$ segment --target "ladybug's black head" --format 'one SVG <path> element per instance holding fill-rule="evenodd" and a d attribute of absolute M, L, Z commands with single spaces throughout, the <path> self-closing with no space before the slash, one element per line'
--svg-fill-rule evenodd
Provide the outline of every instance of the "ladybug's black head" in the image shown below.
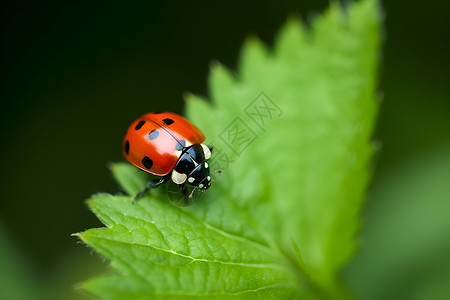
<path fill-rule="evenodd" d="M 175 166 L 172 172 L 172 179 L 177 185 L 188 184 L 194 188 L 191 193 L 197 189 L 204 191 L 210 187 L 212 182 L 211 175 L 213 173 L 220 172 L 222 171 L 210 172 L 209 164 L 205 161 L 211 157 L 211 148 L 203 144 L 196 144 L 184 149 Z"/>
<path fill-rule="evenodd" d="M 208 163 L 204 161 L 193 169 L 188 176 L 186 182 L 190 185 L 198 188 L 202 190 L 207 190 L 211 185 L 211 180 L 210 171 Z"/>

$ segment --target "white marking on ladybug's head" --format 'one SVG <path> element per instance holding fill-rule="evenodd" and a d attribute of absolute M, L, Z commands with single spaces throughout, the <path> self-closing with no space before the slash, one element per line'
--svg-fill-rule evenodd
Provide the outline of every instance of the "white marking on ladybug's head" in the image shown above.
<path fill-rule="evenodd" d="M 172 176 L 171 177 L 173 182 L 177 184 L 181 184 L 185 182 L 187 178 L 187 175 L 182 173 L 176 172 L 178 171 L 173 170 L 172 172 Z"/>
<path fill-rule="evenodd" d="M 175 152 L 174 150 L 174 155 L 179 158 L 181 156 L 182 152 L 181 150 L 176 150 Z"/>
<path fill-rule="evenodd" d="M 205 161 L 204 165 L 206 169 L 209 167 L 208 163 L 206 162 Z"/>
<path fill-rule="evenodd" d="M 197 186 L 201 189 L 205 186 L 202 184 L 200 184 Z"/>
<path fill-rule="evenodd" d="M 188 180 L 189 183 L 193 183 L 195 180 L 195 178 L 193 177 L 189 177 Z"/>
<path fill-rule="evenodd" d="M 202 144 L 200 145 L 202 146 L 204 153 L 205 159 L 209 159 L 211 156 L 211 152 L 210 150 L 206 145 Z"/>
<path fill-rule="evenodd" d="M 211 179 L 211 177 L 209 176 L 207 176 L 207 180 L 210 181 Z"/>

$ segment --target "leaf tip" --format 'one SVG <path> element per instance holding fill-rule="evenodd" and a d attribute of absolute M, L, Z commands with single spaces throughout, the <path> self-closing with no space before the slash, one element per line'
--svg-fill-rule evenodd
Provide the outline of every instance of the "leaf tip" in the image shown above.
<path fill-rule="evenodd" d="M 284 28 L 288 27 L 292 27 L 297 28 L 302 26 L 302 19 L 300 15 L 296 12 L 292 13 L 291 13 L 287 16 Z"/>
<path fill-rule="evenodd" d="M 86 237 L 84 233 L 85 232 L 80 232 L 76 233 L 72 233 L 71 236 L 71 237 L 75 237 L 82 241 L 82 242 L 87 244 L 86 241 Z"/>
<path fill-rule="evenodd" d="M 214 102 L 219 103 L 227 100 L 229 94 L 233 89 L 235 85 L 236 81 L 234 76 L 230 70 L 225 66 L 218 61 L 214 59 L 210 64 L 209 89 L 211 98 Z"/>
<path fill-rule="evenodd" d="M 304 43 L 305 37 L 304 39 L 305 34 L 302 21 L 298 14 L 291 14 L 287 19 L 285 24 L 279 32 L 276 38 L 275 47 L 275 52 L 282 57 L 286 57 L 291 60 L 296 56 L 300 54 L 300 49 L 302 49 L 302 44 Z"/>
<path fill-rule="evenodd" d="M 261 40 L 257 35 L 252 34 L 247 36 L 244 42 L 243 47 L 242 53 L 250 52 L 251 53 L 267 53 L 268 50 Z"/>
<path fill-rule="evenodd" d="M 111 194 L 107 193 L 95 193 L 97 194 L 93 194 L 90 198 L 88 198 L 85 202 L 90 209 L 92 210 L 102 201 L 104 201 L 105 197 L 112 198 L 110 197 L 114 197 Z"/>
<path fill-rule="evenodd" d="M 87 281 L 77 283 L 72 286 L 75 291 L 80 294 L 85 294 L 92 297 L 93 296 L 95 296 L 93 292 L 93 288 L 92 281 L 94 280 L 85 280 Z"/>
<path fill-rule="evenodd" d="M 80 238 L 80 237 L 82 233 L 73 233 L 69 236 L 74 237 Z"/>
<path fill-rule="evenodd" d="M 210 62 L 210 71 L 211 73 L 210 80 L 215 80 L 213 79 L 218 78 L 218 80 L 221 80 L 234 81 L 234 78 L 229 69 L 217 60 L 214 60 Z"/>
<path fill-rule="evenodd" d="M 116 171 L 117 169 L 117 165 L 120 163 L 109 161 L 111 162 L 107 162 L 107 168 L 112 172 Z"/>
<path fill-rule="evenodd" d="M 182 96 L 183 100 L 187 103 L 188 103 L 192 101 L 193 101 L 194 95 L 192 92 L 186 91 L 188 92 L 184 92 Z"/>
<path fill-rule="evenodd" d="M 256 74 L 263 72 L 262 68 L 265 66 L 269 55 L 269 51 L 267 47 L 263 43 L 256 35 L 248 35 L 245 40 L 243 46 L 241 50 L 239 62 L 239 73 L 242 80 L 250 79 Z"/>
<path fill-rule="evenodd" d="M 221 67 L 222 65 L 218 60 L 214 59 L 209 62 L 209 67 L 212 72 L 213 72 Z"/>

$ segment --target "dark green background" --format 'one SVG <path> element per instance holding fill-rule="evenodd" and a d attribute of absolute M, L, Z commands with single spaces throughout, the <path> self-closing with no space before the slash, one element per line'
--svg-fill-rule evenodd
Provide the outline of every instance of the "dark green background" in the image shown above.
<path fill-rule="evenodd" d="M 106 167 L 109 162 L 122 160 L 121 153 L 122 138 L 129 123 L 141 114 L 156 110 L 166 110 L 183 113 L 182 94 L 187 91 L 207 95 L 207 76 L 209 63 L 215 59 L 235 69 L 242 41 L 250 34 L 257 35 L 270 46 L 289 13 L 297 12 L 304 20 L 310 20 L 328 6 L 328 1 L 283 1 L 232 2 L 212 3 L 208 1 L 184 1 L 117 3 L 85 1 L 63 1 L 59 3 L 16 3 L 2 4 L 1 133 L 1 177 L 0 228 L 17 260 L 23 262 L 27 274 L 49 284 L 59 279 L 60 290 L 97 272 L 98 267 L 79 267 L 99 262 L 69 234 L 101 225 L 83 203 L 93 192 L 117 192 L 118 188 Z M 448 1 L 385 1 L 383 5 L 386 16 L 384 45 L 380 89 L 385 94 L 375 137 L 383 146 L 377 157 L 377 167 L 373 183 L 375 187 L 402 166 L 410 164 L 422 157 L 431 157 L 436 149 L 450 149 L 449 42 Z M 370 227 L 371 217 L 378 210 L 376 202 L 367 206 L 365 223 Z M 357 277 L 358 267 L 352 267 L 348 272 L 349 282 Z M 361 284 L 361 293 L 369 294 L 370 288 Z M 401 212 L 408 217 L 408 202 Z M 377 199 L 381 208 L 384 199 Z M 395 294 L 387 292 L 387 298 Z M 58 277 L 71 278 L 64 281 Z"/>

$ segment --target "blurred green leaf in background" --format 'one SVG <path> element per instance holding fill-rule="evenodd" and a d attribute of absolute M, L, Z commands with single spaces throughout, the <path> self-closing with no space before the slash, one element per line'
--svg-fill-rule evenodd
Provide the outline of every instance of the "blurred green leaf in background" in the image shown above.
<path fill-rule="evenodd" d="M 344 272 L 353 289 L 364 299 L 447 299 L 450 295 L 450 183 L 450 142 L 436 147 L 426 154 L 415 157 L 401 164 L 383 176 L 376 182 L 369 196 L 368 206 L 362 233 L 362 248 Z"/>
<path fill-rule="evenodd" d="M 41 299 L 42 291 L 37 279 L 30 268 L 30 263 L 25 261 L 23 257 L 19 252 L 12 244 L 3 227 L 3 224 L 0 224 L 0 294 L 0 299 L 13 299 L 18 300 L 35 299 Z"/>

